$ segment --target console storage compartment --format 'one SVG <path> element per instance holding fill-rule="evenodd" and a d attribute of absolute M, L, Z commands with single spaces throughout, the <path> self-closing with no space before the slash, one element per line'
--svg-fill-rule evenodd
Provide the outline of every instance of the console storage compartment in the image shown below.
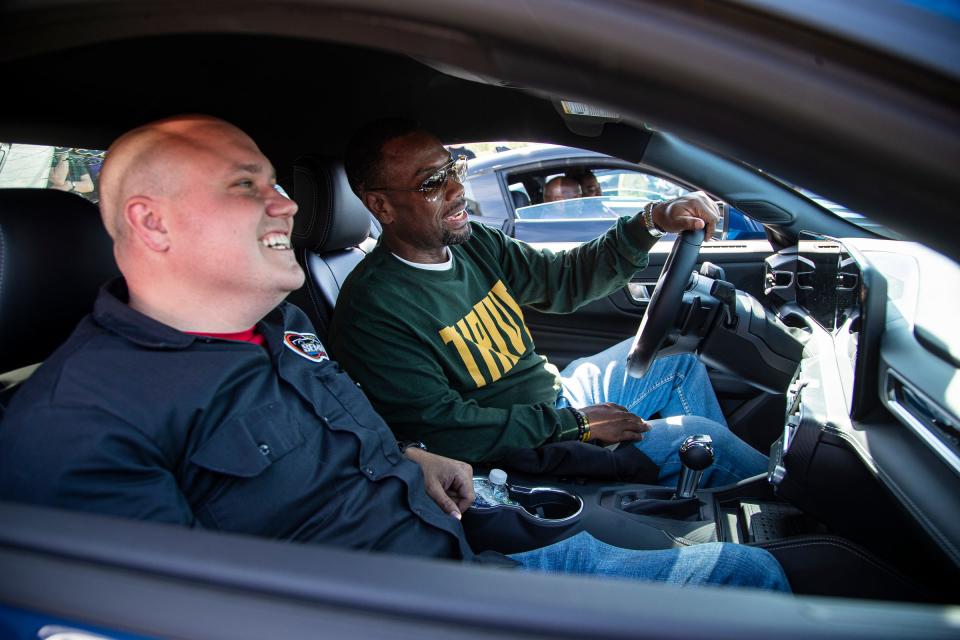
<path fill-rule="evenodd" d="M 476 552 L 491 549 L 504 553 L 512 553 L 539 548 L 567 537 L 578 530 L 584 504 L 578 495 L 553 487 L 527 487 L 514 485 L 509 488 L 510 499 L 516 501 L 516 505 L 474 506 L 463 514 L 463 524 L 468 540 Z"/>

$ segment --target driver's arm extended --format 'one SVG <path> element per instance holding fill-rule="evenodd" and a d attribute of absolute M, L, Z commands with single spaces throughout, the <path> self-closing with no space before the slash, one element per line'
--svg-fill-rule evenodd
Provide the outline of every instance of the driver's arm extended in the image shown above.
<path fill-rule="evenodd" d="M 547 312 L 560 313 L 572 312 L 583 305 L 610 294 L 626 284 L 635 272 L 648 265 L 648 252 L 658 239 L 647 233 L 642 214 L 621 218 L 604 235 L 566 251 L 555 252 L 536 249 L 525 243 L 513 240 L 498 232 L 487 231 L 498 248 L 496 259 L 502 264 L 505 281 L 519 304 Z M 715 202 L 701 190 L 655 205 L 652 212 L 654 225 L 665 231 L 674 232 L 705 228 L 705 238 L 711 238 L 719 217 L 719 210 Z"/>
<path fill-rule="evenodd" d="M 512 239 L 499 232 L 477 226 L 474 233 L 486 235 L 485 245 L 491 247 L 491 260 L 500 264 L 503 279 L 518 304 L 551 313 L 569 313 L 590 302 L 606 296 L 626 285 L 634 274 L 647 266 L 649 249 L 657 242 L 657 238 L 647 233 L 641 215 L 620 218 L 607 232 L 595 239 L 568 250 L 554 252 L 548 249 L 537 249 L 526 243 Z"/>
<path fill-rule="evenodd" d="M 712 238 L 720 217 L 719 205 L 703 191 L 696 191 L 655 206 L 652 213 L 653 222 L 664 231 L 678 233 L 684 231 L 705 228 L 705 238 L 708 240 Z"/>

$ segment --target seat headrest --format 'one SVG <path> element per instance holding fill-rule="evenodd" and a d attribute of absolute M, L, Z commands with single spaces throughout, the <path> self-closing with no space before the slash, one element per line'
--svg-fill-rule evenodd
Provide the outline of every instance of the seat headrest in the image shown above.
<path fill-rule="evenodd" d="M 0 373 L 44 360 L 68 337 L 81 318 L 91 311 L 100 285 L 119 274 L 113 255 L 112 242 L 103 227 L 97 207 L 79 196 L 55 190 L 33 189 L 0 189 Z"/>
<path fill-rule="evenodd" d="M 356 246 L 368 238 L 370 227 L 370 213 L 350 188 L 341 160 L 327 157 L 307 156 L 297 160 L 294 167 L 293 198 L 300 207 L 295 218 L 292 240 L 296 247 L 319 253 Z"/>
<path fill-rule="evenodd" d="M 525 192 L 517 191 L 510 191 L 513 203 L 515 209 L 530 206 L 530 199 Z"/>

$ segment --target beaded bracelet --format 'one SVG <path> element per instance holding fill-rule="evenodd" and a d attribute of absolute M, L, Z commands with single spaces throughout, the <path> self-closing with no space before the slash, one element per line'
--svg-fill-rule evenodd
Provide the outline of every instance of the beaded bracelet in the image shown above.
<path fill-rule="evenodd" d="M 587 416 L 581 411 L 572 407 L 568 407 L 569 410 L 573 415 L 576 420 L 578 429 L 578 435 L 577 439 L 581 442 L 588 442 L 591 436 L 589 420 Z"/>

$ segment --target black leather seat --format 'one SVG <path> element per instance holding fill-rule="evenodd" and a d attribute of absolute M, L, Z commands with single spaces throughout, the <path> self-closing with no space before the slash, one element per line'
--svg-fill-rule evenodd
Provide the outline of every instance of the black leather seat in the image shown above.
<path fill-rule="evenodd" d="M 68 337 L 81 318 L 91 311 L 100 285 L 119 274 L 113 256 L 112 243 L 102 225 L 97 207 L 79 196 L 54 190 L 32 189 L 0 189 L 0 374 L 44 361 Z"/>
<path fill-rule="evenodd" d="M 306 282 L 302 289 L 291 294 L 288 300 L 300 306 L 312 320 L 320 338 L 324 340 L 341 286 L 351 271 L 375 245 L 376 241 L 371 236 L 371 216 L 367 209 L 351 190 L 341 160 L 332 158 L 309 156 L 298 159 L 294 168 L 293 197 L 299 207 L 294 226 L 292 240 L 298 261 L 306 272 Z"/>

